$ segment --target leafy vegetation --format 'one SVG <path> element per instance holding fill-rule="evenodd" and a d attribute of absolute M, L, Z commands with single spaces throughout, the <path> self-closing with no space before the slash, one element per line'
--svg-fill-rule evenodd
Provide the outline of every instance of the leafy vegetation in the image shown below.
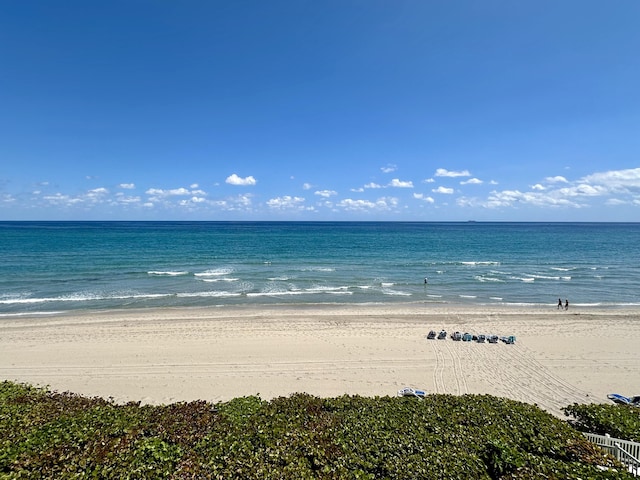
<path fill-rule="evenodd" d="M 609 404 L 592 404 L 588 405 L 574 404 L 564 408 L 565 414 L 572 417 L 571 423 L 577 429 L 581 431 L 595 433 L 603 435 L 608 434 L 613 437 L 631 441 L 640 442 L 640 408 L 634 406 L 630 406 Z"/>
<path fill-rule="evenodd" d="M 593 479 L 632 478 L 571 426 L 534 406 L 489 396 L 468 395 L 462 396 L 432 395 L 423 400 L 414 398 L 346 396 L 324 399 L 302 394 L 265 401 L 257 397 L 241 397 L 225 403 L 189 402 L 164 406 L 118 405 L 106 400 L 54 392 L 4 381 L 0 386 L 0 478 L 56 478 L 193 479 L 198 478 L 287 479 L 376 479 L 435 478 L 514 479 L 537 478 L 568 479 L 588 478 Z M 603 471 L 597 465 L 614 467 Z"/>

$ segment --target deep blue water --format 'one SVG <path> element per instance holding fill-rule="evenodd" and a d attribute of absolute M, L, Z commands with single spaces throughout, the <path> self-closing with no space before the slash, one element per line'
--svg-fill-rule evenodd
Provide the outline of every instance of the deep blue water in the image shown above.
<path fill-rule="evenodd" d="M 484 304 L 555 304 L 560 297 L 583 307 L 640 305 L 640 224 L 582 223 L 524 223 L 262 222 L 0 222 L 0 315 L 55 312 L 79 309 L 135 308 L 170 306 L 210 306 L 232 304 L 296 304 L 410 302 Z"/>

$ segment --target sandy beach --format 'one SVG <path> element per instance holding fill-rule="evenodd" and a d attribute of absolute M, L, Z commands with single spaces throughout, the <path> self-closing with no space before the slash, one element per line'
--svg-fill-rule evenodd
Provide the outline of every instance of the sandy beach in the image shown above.
<path fill-rule="evenodd" d="M 117 402 L 139 401 L 153 405 L 200 399 L 215 402 L 256 394 L 265 399 L 302 392 L 324 397 L 352 394 L 371 396 L 393 395 L 407 385 L 432 393 L 465 394 L 491 394 L 538 405 L 553 414 L 562 416 L 561 408 L 572 403 L 608 402 L 607 393 L 640 394 L 640 311 L 636 309 L 605 310 L 572 308 L 566 311 L 550 307 L 501 307 L 384 304 L 378 305 L 231 307 L 186 309 L 129 310 L 71 313 L 42 317 L 3 317 L 0 322 L 0 379 L 43 385 L 55 390 L 112 398 Z M 517 336 L 515 345 L 425 339 L 430 330 Z"/>

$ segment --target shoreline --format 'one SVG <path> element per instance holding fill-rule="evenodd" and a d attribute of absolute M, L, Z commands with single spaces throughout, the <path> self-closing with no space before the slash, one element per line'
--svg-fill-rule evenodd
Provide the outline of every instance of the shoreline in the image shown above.
<path fill-rule="evenodd" d="M 222 401 L 253 394 L 266 400 L 300 391 L 325 398 L 348 394 L 371 396 L 393 395 L 405 386 L 423 389 L 430 393 L 467 394 L 491 394 L 538 405 L 554 415 L 563 416 L 561 408 L 572 403 L 607 403 L 606 393 L 640 394 L 640 353 L 636 340 L 640 335 L 640 307 L 557 310 L 555 306 L 530 307 L 392 303 L 371 305 L 285 305 L 202 307 L 174 307 L 128 310 L 75 311 L 49 316 L 38 315 L 3 318 L 0 324 L 0 373 L 1 379 L 46 386 L 54 390 L 113 399 L 117 402 L 139 401 L 145 404 L 162 404 L 193 400 Z M 427 332 L 444 328 L 450 335 L 453 331 L 516 336 L 516 345 L 477 343 L 426 339 Z"/>

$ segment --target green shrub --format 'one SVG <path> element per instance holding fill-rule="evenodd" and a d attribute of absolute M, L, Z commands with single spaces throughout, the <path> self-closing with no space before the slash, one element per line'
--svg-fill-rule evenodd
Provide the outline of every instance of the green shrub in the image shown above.
<path fill-rule="evenodd" d="M 632 406 L 617 405 L 609 404 L 594 404 L 586 405 L 574 404 L 564 408 L 565 415 L 572 417 L 571 423 L 577 429 L 581 431 L 595 433 L 603 435 L 608 434 L 613 437 L 631 441 L 640 442 L 640 408 Z"/>
<path fill-rule="evenodd" d="M 471 478 L 475 479 L 576 478 L 633 478 L 621 470 L 602 471 L 597 465 L 616 467 L 616 463 L 567 424 L 534 406 L 485 395 L 432 395 L 423 400 L 413 398 L 344 396 L 326 399 L 300 394 L 264 401 L 253 395 L 214 405 L 203 401 L 160 406 L 118 405 L 101 399 L 56 392 L 5 382 L 0 385 L 0 478 L 122 478 L 323 479 L 342 479 Z"/>

